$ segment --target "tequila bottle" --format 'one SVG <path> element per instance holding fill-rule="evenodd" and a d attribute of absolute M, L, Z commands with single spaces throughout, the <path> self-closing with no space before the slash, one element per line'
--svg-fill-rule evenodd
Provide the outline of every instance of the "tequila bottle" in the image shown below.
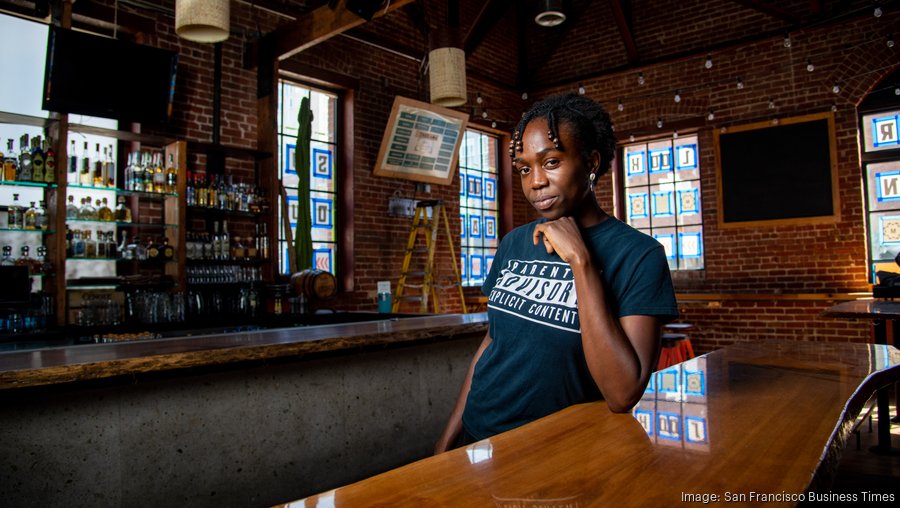
<path fill-rule="evenodd" d="M 33 230 L 37 229 L 36 222 L 37 213 L 35 205 L 35 202 L 32 201 L 29 208 L 25 210 L 24 215 L 24 229 L 29 230 Z"/>
<path fill-rule="evenodd" d="M 18 169 L 17 180 L 22 181 L 32 181 L 32 166 L 31 153 L 29 149 L 29 138 L 28 134 L 24 134 L 20 139 L 20 151 L 18 163 Z"/>
<path fill-rule="evenodd" d="M 17 160 L 13 150 L 13 139 L 8 139 L 7 144 L 7 151 L 3 160 L 3 180 L 13 181 L 16 180 L 17 174 Z"/>
<path fill-rule="evenodd" d="M 23 229 L 24 223 L 23 211 L 18 203 L 19 194 L 13 194 L 13 203 L 8 206 L 7 228 L 12 229 Z"/>
<path fill-rule="evenodd" d="M 132 223 L 132 214 L 130 209 L 125 204 L 125 200 L 124 196 L 118 196 L 118 204 L 115 211 L 115 220 L 119 222 Z"/>
<path fill-rule="evenodd" d="M 84 141 L 83 150 L 80 158 L 81 164 L 79 175 L 79 184 L 82 186 L 91 186 L 93 181 L 93 175 L 92 175 L 90 159 L 88 153 L 88 143 Z"/>
<path fill-rule="evenodd" d="M 56 156 L 55 151 L 52 146 L 52 142 L 49 138 L 44 141 L 44 182 L 50 184 L 56 183 Z"/>
<path fill-rule="evenodd" d="M 12 257 L 12 247 L 9 245 L 4 245 L 2 248 L 2 258 L 0 258 L 0 266 L 15 266 L 15 261 Z"/>
<path fill-rule="evenodd" d="M 78 158 L 76 150 L 75 140 L 71 140 L 70 143 L 69 152 L 67 155 L 67 183 L 70 185 L 79 185 L 79 173 Z"/>
<path fill-rule="evenodd" d="M 112 211 L 108 205 L 107 198 L 103 197 L 98 209 L 98 219 L 102 221 L 114 221 L 115 219 Z"/>
<path fill-rule="evenodd" d="M 40 183 L 44 183 L 44 173 L 45 157 L 41 143 L 41 136 L 37 136 L 31 140 L 31 144 L 32 176 L 31 181 Z"/>
<path fill-rule="evenodd" d="M 79 217 L 79 208 L 75 205 L 74 200 L 74 196 L 69 194 L 68 198 L 68 202 L 66 206 L 66 219 L 74 219 Z"/>

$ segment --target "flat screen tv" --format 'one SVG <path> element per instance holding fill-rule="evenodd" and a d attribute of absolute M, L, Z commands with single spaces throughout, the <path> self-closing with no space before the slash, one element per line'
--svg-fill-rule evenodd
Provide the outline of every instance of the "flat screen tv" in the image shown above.
<path fill-rule="evenodd" d="M 178 56 L 176 52 L 51 26 L 48 35 L 42 106 L 45 110 L 65 113 L 80 114 L 142 123 L 161 124 L 167 123 L 171 116 Z"/>

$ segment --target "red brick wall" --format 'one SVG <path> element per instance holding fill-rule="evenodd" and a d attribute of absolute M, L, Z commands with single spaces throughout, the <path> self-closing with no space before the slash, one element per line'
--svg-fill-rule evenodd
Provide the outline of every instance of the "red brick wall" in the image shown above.
<path fill-rule="evenodd" d="M 645 16 L 633 27 L 639 56 L 658 64 L 628 68 L 624 50 L 604 52 L 583 49 L 616 41 L 619 36 L 608 10 L 594 5 L 577 16 L 565 37 L 552 38 L 541 48 L 529 37 L 529 69 L 518 69 L 514 14 L 509 11 L 467 60 L 469 104 L 465 109 L 479 123 L 481 110 L 473 106 L 477 91 L 500 129 L 511 130 L 523 109 L 543 96 L 585 85 L 588 95 L 604 103 L 610 111 L 620 138 L 671 133 L 671 124 L 698 130 L 705 228 L 706 270 L 674 275 L 679 293 L 759 294 L 759 300 L 681 301 L 682 319 L 695 323 L 696 350 L 707 351 L 734 341 L 779 338 L 838 341 L 868 341 L 868 324 L 817 317 L 831 301 L 775 300 L 770 295 L 868 291 L 855 103 L 899 62 L 895 52 L 884 45 L 880 34 L 900 18 L 888 9 L 880 20 L 868 14 L 841 22 L 791 32 L 792 48 L 784 49 L 779 22 L 730 0 L 694 1 Z M 430 194 L 416 193 L 414 183 L 371 175 L 392 100 L 398 95 L 427 101 L 428 79 L 420 62 L 340 35 L 292 58 L 299 63 L 356 78 L 354 154 L 355 290 L 329 303 L 336 308 L 374 310 L 377 280 L 397 282 L 410 220 L 387 216 L 387 201 L 396 192 L 409 197 L 443 199 L 448 203 L 451 231 L 458 235 L 457 179 L 448 186 L 432 185 Z M 718 229 L 713 129 L 830 110 L 832 102 L 838 107 L 835 117 L 841 207 L 839 219 L 835 224 Z M 225 43 L 222 112 L 222 143 L 256 148 L 256 74 L 240 67 L 242 46 L 258 28 L 264 33 L 281 20 L 242 3 L 232 3 L 232 38 Z M 160 15 L 151 43 L 178 50 L 181 56 L 175 120 L 168 133 L 192 140 L 209 141 L 212 106 L 212 46 L 185 42 L 173 36 L 172 19 Z M 407 8 L 397 15 L 370 23 L 361 29 L 405 47 L 428 51 L 425 39 Z M 661 57 L 701 43 L 713 49 L 729 30 L 747 37 L 747 44 L 713 50 L 714 68 L 703 69 L 704 53 L 667 61 Z M 536 217 L 512 178 L 514 226 Z M 689 15 L 699 5 L 720 13 L 714 25 L 692 25 Z M 600 180 L 598 195 L 605 209 L 613 211 L 612 176 Z M 515 84 L 520 73 L 536 84 L 525 102 Z M 466 31 L 479 10 L 469 5 L 461 14 L 462 31 Z M 650 0 L 632 1 L 632 9 L 646 12 L 656 8 Z M 454 290 L 444 292 L 447 311 L 459 308 Z M 444 16 L 434 2 L 425 2 L 428 16 Z M 614 64 L 626 70 L 601 76 L 598 70 Z M 789 11 L 809 3 L 797 1 L 778 4 Z M 442 274 L 449 275 L 447 255 L 439 256 Z M 815 60 L 815 73 L 805 71 L 807 57 Z M 638 71 L 646 76 L 645 86 L 635 84 Z M 834 81 L 842 84 L 840 95 L 830 92 Z M 667 124 L 661 131 L 654 124 L 660 115 Z M 683 100 L 676 105 L 671 97 L 680 89 Z M 614 104 L 621 97 L 626 109 L 619 113 Z M 743 91 L 734 86 L 738 76 L 745 82 Z M 715 109 L 715 120 L 706 121 L 708 110 Z M 775 110 L 767 108 L 769 97 L 775 100 Z M 766 30 L 776 35 L 759 39 Z"/>

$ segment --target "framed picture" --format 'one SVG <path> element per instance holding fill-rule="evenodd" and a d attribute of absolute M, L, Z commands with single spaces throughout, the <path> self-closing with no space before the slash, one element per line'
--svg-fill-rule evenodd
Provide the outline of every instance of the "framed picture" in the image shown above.
<path fill-rule="evenodd" d="M 460 146 L 468 120 L 468 115 L 457 111 L 398 96 L 395 100 L 386 126 L 374 171 L 375 175 L 443 185 L 449 184 L 453 178 Z"/>

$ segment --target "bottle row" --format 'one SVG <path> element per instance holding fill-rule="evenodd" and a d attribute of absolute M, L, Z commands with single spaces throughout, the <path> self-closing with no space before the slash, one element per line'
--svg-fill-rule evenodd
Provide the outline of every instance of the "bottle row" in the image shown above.
<path fill-rule="evenodd" d="M 104 221 L 113 221 L 129 223 L 132 222 L 132 212 L 125 204 L 125 200 L 123 196 L 118 197 L 118 203 L 115 210 L 110 209 L 106 197 L 96 200 L 95 205 L 91 205 L 91 197 L 85 197 L 80 200 L 80 206 L 76 206 L 74 200 L 74 196 L 69 195 L 66 210 L 66 218 L 70 219 Z"/>
<path fill-rule="evenodd" d="M 6 228 L 20 230 L 46 230 L 48 225 L 45 201 L 40 201 L 37 207 L 34 201 L 30 202 L 30 208 L 24 208 L 18 203 L 19 194 L 13 194 L 13 202 L 7 206 L 7 219 Z"/>
<path fill-rule="evenodd" d="M 92 239 L 92 230 L 74 230 L 67 227 L 66 240 L 66 254 L 68 258 L 79 259 L 112 259 L 165 262 L 173 260 L 175 256 L 175 248 L 169 244 L 169 239 L 165 235 L 154 240 L 150 235 L 142 242 L 136 237 L 129 241 L 127 230 L 121 232 L 121 243 L 116 243 L 114 231 L 96 231 L 96 239 Z"/>
<path fill-rule="evenodd" d="M 30 275 L 51 275 L 54 271 L 53 266 L 46 257 L 47 253 L 47 248 L 43 245 L 36 247 L 37 258 L 30 257 L 30 248 L 27 244 L 20 247 L 20 255 L 17 259 L 13 257 L 13 247 L 5 244 L 2 248 L 2 257 L 0 257 L 0 266 L 27 266 Z"/>
<path fill-rule="evenodd" d="M 177 190 L 177 169 L 174 159 L 174 155 L 170 153 L 168 159 L 167 164 L 163 164 L 163 152 L 154 152 L 144 151 L 142 152 L 131 152 L 128 157 L 128 161 L 124 171 L 124 190 L 130 191 L 174 194 Z"/>
<path fill-rule="evenodd" d="M 188 173 L 185 201 L 188 206 L 192 206 L 222 210 L 259 213 L 265 208 L 264 199 L 254 184 L 239 182 L 235 183 L 232 175 L 225 176 L 219 175 L 207 175 L 202 172 Z"/>
<path fill-rule="evenodd" d="M 32 302 L 24 308 L 5 308 L 0 311 L 0 334 L 15 334 L 40 332 L 44 331 L 54 322 L 55 308 L 53 295 L 37 294 L 32 296 Z"/>
<path fill-rule="evenodd" d="M 23 134 L 19 140 L 19 150 L 18 154 L 14 152 L 13 139 L 7 139 L 6 154 L 0 148 L 0 161 L 2 161 L 2 180 L 9 181 L 44 183 L 56 183 L 56 156 L 49 138 L 42 142 L 40 136 L 36 136 L 29 141 L 29 134 Z"/>
<path fill-rule="evenodd" d="M 256 230 L 253 236 L 240 237 L 236 236 L 232 238 L 227 229 L 227 221 L 222 221 L 222 227 L 220 233 L 218 221 L 213 221 L 213 232 L 190 232 L 186 233 L 185 256 L 187 260 L 244 260 L 267 259 L 269 255 L 269 241 L 266 231 L 265 224 L 256 224 Z"/>

